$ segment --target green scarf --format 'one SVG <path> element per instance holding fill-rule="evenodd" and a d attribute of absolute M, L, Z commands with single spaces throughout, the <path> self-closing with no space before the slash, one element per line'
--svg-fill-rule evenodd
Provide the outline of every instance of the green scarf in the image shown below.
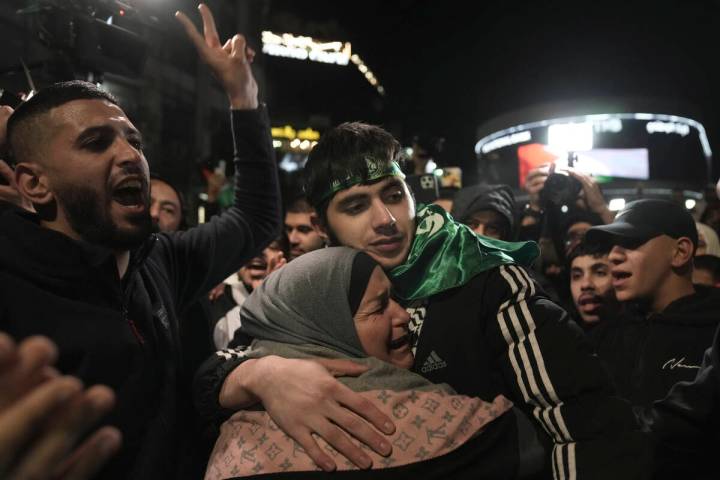
<path fill-rule="evenodd" d="M 527 267 L 539 256 L 539 248 L 535 242 L 509 242 L 497 240 L 475 234 L 469 227 L 456 221 L 441 207 L 432 205 L 419 205 L 416 221 L 417 226 L 413 243 L 405 263 L 396 267 L 389 272 L 395 292 L 404 300 L 413 300 L 427 297 L 465 284 L 478 274 L 501 265 L 516 264 Z"/>

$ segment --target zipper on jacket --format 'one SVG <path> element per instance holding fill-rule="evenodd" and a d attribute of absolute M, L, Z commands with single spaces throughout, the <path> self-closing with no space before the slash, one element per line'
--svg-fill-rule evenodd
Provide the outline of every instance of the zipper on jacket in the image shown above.
<path fill-rule="evenodd" d="M 157 240 L 157 236 L 153 233 L 147 242 L 145 242 L 131 258 L 127 269 L 125 278 L 130 279 L 133 273 L 137 270 L 152 248 Z M 129 318 L 129 313 L 127 307 L 128 290 L 129 286 L 123 284 L 121 302 L 121 308 L 122 318 L 127 322 L 136 338 L 141 345 L 145 345 L 145 341 L 137 326 L 133 320 Z"/>
<path fill-rule="evenodd" d="M 128 323 L 134 335 L 140 344 L 144 345 L 145 342 L 143 337 L 139 331 L 134 321 L 129 318 L 127 309 L 123 301 L 122 310 L 122 316 L 124 320 Z"/>

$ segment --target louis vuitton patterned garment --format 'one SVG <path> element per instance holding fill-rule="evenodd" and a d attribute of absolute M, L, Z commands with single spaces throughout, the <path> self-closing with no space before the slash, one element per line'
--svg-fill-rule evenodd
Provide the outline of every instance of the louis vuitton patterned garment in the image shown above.
<path fill-rule="evenodd" d="M 373 459 L 373 470 L 405 465 L 437 457 L 449 453 L 480 433 L 486 425 L 510 409 L 513 403 L 500 394 L 490 404 L 478 398 L 449 394 L 440 390 L 430 391 L 408 390 L 398 392 L 384 389 L 367 391 L 361 393 L 392 418 L 396 425 L 396 431 L 390 439 L 394 451 L 387 459 L 362 445 L 365 451 Z M 210 457 L 205 480 L 214 480 L 280 472 L 315 471 L 319 469 L 301 447 L 278 427 L 266 412 L 253 412 L 243 411 L 237 413 L 222 425 L 221 432 Z M 320 447 L 336 460 L 338 470 L 351 470 L 357 468 L 319 437 L 315 437 Z"/>

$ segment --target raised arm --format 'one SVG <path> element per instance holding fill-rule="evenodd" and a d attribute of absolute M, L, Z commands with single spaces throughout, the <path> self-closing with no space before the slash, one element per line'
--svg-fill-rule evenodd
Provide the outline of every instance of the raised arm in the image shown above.
<path fill-rule="evenodd" d="M 204 34 L 200 34 L 190 19 L 180 11 L 176 12 L 176 17 L 183 26 L 188 36 L 193 43 L 201 59 L 209 66 L 227 94 L 229 99 L 231 108 L 239 110 L 253 110 L 258 108 L 258 88 L 250 67 L 255 55 L 254 51 L 246 45 L 245 36 L 236 33 L 232 38 L 221 44 L 212 13 L 205 4 L 200 4 L 198 8 L 202 18 Z"/>
<path fill-rule="evenodd" d="M 201 4 L 199 8 L 202 17 L 204 34 L 200 34 L 190 20 L 182 12 L 176 14 L 203 61 L 208 65 L 227 93 L 230 104 L 235 157 L 235 197 L 233 206 L 207 223 L 187 231 L 169 235 L 161 234 L 152 255 L 165 265 L 170 274 L 169 282 L 180 302 L 180 310 L 235 272 L 248 260 L 261 252 L 263 248 L 278 236 L 282 227 L 278 176 L 270 134 L 269 120 L 264 106 L 258 106 L 257 85 L 251 71 L 251 64 L 254 54 L 246 45 L 244 37 L 238 34 L 221 46 L 210 9 Z"/>

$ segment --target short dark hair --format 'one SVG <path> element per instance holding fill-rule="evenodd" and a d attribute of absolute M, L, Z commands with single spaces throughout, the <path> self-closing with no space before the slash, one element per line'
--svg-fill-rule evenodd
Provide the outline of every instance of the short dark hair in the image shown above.
<path fill-rule="evenodd" d="M 714 283 L 720 282 L 720 257 L 712 255 L 699 255 L 694 257 L 693 261 L 695 269 L 705 270 L 710 272 L 713 278 Z"/>
<path fill-rule="evenodd" d="M 401 150 L 399 142 L 388 132 L 380 127 L 360 122 L 349 122 L 341 124 L 322 135 L 319 141 L 311 151 L 304 172 L 304 191 L 310 202 L 316 210 L 322 221 L 326 223 L 326 213 L 327 207 L 332 197 L 325 197 L 332 179 L 346 176 L 348 172 L 352 172 L 362 178 L 368 178 L 368 171 L 366 158 L 370 157 L 379 162 L 388 162 L 397 161 Z"/>
<path fill-rule="evenodd" d="M 310 203 L 306 196 L 299 196 L 292 199 L 287 205 L 286 209 L 286 213 L 314 213 L 315 210 Z"/>
<path fill-rule="evenodd" d="M 608 255 L 612 247 L 612 246 L 605 243 L 589 243 L 584 238 L 568 253 L 566 262 L 567 270 L 570 271 L 573 261 L 577 258 L 583 256 L 591 256 L 595 258 Z"/>
<path fill-rule="evenodd" d="M 569 214 L 562 220 L 562 236 L 565 238 L 569 229 L 574 225 L 578 223 L 587 223 L 592 226 L 603 225 L 604 223 L 601 217 L 596 213 L 581 209 L 571 209 Z"/>
<path fill-rule="evenodd" d="M 114 104 L 120 105 L 115 97 L 92 83 L 78 80 L 59 82 L 42 89 L 16 109 L 10 117 L 7 126 L 7 138 L 11 156 L 16 161 L 23 161 L 25 153 L 19 146 L 18 142 L 28 145 L 33 143 L 27 141 L 27 137 L 33 133 L 33 129 L 38 127 L 31 125 L 33 120 L 55 108 L 75 100 L 95 99 L 108 101 Z"/>

